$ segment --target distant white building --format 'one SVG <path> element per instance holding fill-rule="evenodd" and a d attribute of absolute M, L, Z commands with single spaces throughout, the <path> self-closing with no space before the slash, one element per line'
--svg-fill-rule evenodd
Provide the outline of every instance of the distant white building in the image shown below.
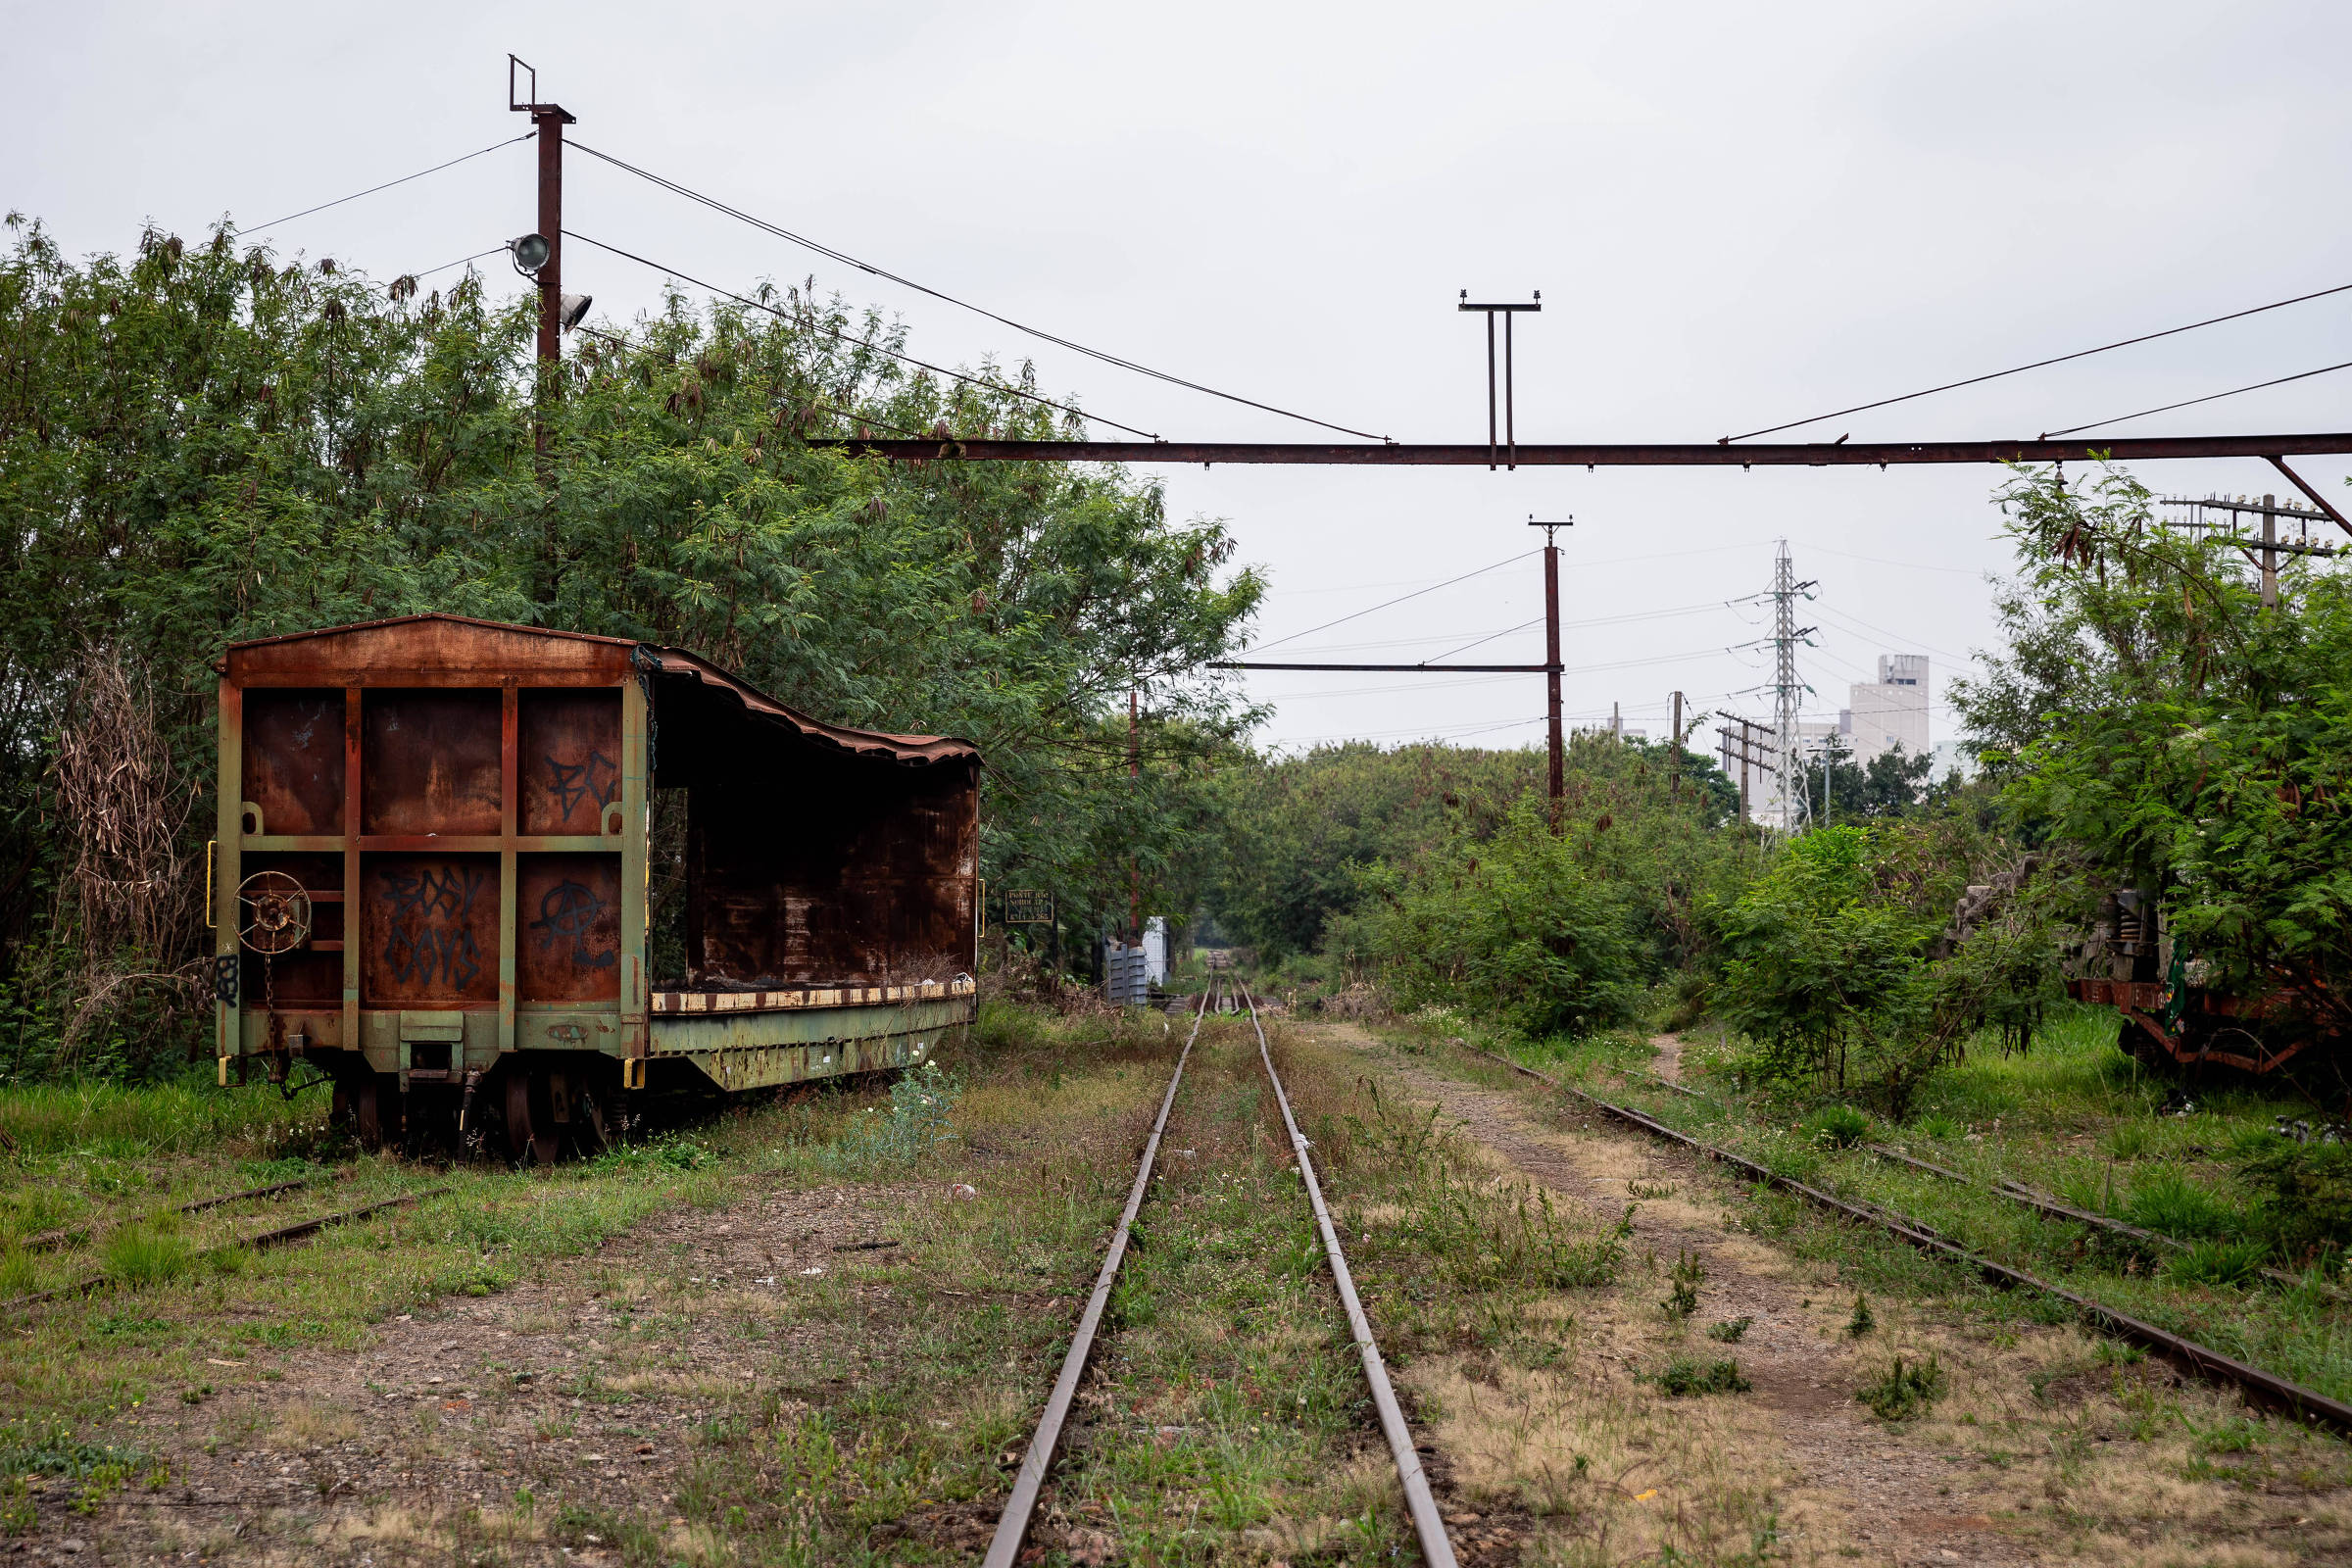
<path fill-rule="evenodd" d="M 1929 726 L 1930 662 L 1926 655 L 1895 654 L 1878 656 L 1878 681 L 1854 683 L 1850 689 L 1850 707 L 1841 712 L 1839 727 L 1859 765 L 1899 745 L 1907 757 L 1918 758 L 1933 753 Z"/>

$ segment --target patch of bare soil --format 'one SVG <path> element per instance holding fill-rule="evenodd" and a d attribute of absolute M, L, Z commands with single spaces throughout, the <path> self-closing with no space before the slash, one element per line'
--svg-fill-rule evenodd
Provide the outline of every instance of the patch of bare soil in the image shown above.
<path fill-rule="evenodd" d="M 386 1322 L 364 1350 L 297 1350 L 250 1384 L 241 1361 L 218 1359 L 222 1394 L 167 1415 L 141 1438 L 172 1456 L 171 1484 L 161 1493 L 127 1493 L 81 1533 L 20 1544 L 19 1550 L 79 1561 L 188 1560 L 375 1565 L 491 1555 L 510 1563 L 618 1563 L 622 1521 L 666 1520 L 688 1549 L 684 1520 L 667 1510 L 689 1478 L 691 1434 L 752 1392 L 791 1403 L 849 1353 L 832 1329 L 794 1321 L 793 1297 L 820 1289 L 845 1260 L 886 1247 L 904 1192 L 832 1189 L 779 1193 L 726 1210 L 670 1210 L 578 1265 L 486 1298 L 450 1298 L 434 1310 Z"/>
<path fill-rule="evenodd" d="M 1679 1036 L 1671 1032 L 1650 1036 L 1648 1043 L 1657 1053 L 1653 1070 L 1667 1082 L 1682 1083 L 1681 1060 L 1683 1045 Z"/>
<path fill-rule="evenodd" d="M 1653 1452 L 1627 1453 L 1620 1492 L 1661 1509 L 1698 1491 L 1710 1463 L 1723 1466 L 1705 1486 L 1759 1488 L 1780 1535 L 1773 1551 L 1797 1561 L 1860 1560 L 1922 1568 L 1963 1563 L 2211 1561 L 2176 1553 L 2225 1544 L 2230 1563 L 2305 1561 L 2322 1539 L 2342 1540 L 2342 1493 L 2331 1491 L 2326 1510 L 2243 1481 L 2201 1480 L 2180 1421 L 2152 1442 L 2146 1415 L 2160 1396 L 2219 1424 L 2238 1402 L 2146 1365 L 2122 1373 L 2102 1366 L 2085 1335 L 2056 1328 L 1993 1336 L 1905 1301 L 1873 1301 L 1877 1324 L 1863 1339 L 1848 1335 L 1856 1292 L 1838 1286 L 1835 1268 L 1792 1258 L 1750 1233 L 1740 1213 L 1757 1200 L 1705 1162 L 1526 1094 L 1450 1079 L 1343 1024 L 1314 1029 L 1314 1037 L 1382 1058 L 1384 1072 L 1442 1112 L 1511 1171 L 1614 1220 L 1634 1202 L 1634 1252 L 1656 1272 L 1630 1267 L 1613 1304 L 1576 1306 L 1588 1378 L 1579 1396 L 1543 1407 L 1532 1383 L 1518 1404 L 1487 1419 L 1520 1428 L 1492 1452 L 1565 1458 L 1572 1445 L 1524 1430 L 1530 1421 L 1550 1420 L 1576 1432 L 1575 1448 L 1592 1450 L 1594 1428 L 1656 1411 L 1634 1368 L 1675 1349 L 1702 1360 L 1735 1356 L 1752 1395 L 1672 1404 L 1716 1409 L 1684 1430 L 1682 1474 L 1650 1469 Z M 1939 1356 L 1947 1391 L 1932 1417 L 1898 1425 L 1876 1420 L 1855 1394 L 1896 1351 Z M 1671 1265 L 1688 1253 L 1705 1269 L 1698 1310 L 1679 1329 L 1658 1308 Z M 1432 1371 L 1423 1380 L 1449 1405 L 1476 1392 Z M 1747 1318 L 1735 1345 L 1706 1337 L 1708 1323 Z M 1661 1073 L 1676 1077 L 1680 1062 L 1662 1049 Z M 1694 1446 L 1719 1449 L 1711 1461 L 1692 1457 Z M 1616 1560 L 1605 1540 L 1595 1560 Z"/>

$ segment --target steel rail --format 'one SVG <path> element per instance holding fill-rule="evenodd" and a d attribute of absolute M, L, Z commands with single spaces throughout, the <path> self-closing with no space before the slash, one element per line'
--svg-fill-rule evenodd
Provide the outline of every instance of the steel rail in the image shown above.
<path fill-rule="evenodd" d="M 259 1250 L 302 1239 L 328 1227 L 364 1218 L 385 1209 L 409 1204 L 450 1192 L 448 1187 L 436 1187 L 394 1197 L 245 1237 L 233 1237 L 213 1247 L 198 1250 L 201 1256 L 226 1252 L 239 1247 Z M 87 1294 L 116 1282 L 112 1273 L 99 1271 L 58 1287 L 0 1302 L 0 1313 L 34 1305 L 69 1296 Z M 231 1197 L 254 1196 L 242 1193 Z"/>
<path fill-rule="evenodd" d="M 1276 1096 L 1380 1419 L 1392 1451 L 1424 1559 L 1433 1568 L 1455 1568 L 1456 1561 L 1411 1434 L 1398 1404 L 1310 1161 L 1309 1143 L 1301 1134 L 1285 1091 L 1272 1062 L 1266 1036 L 1247 985 L 1239 987 L 1260 1046 L 1261 1059 Z"/>
<path fill-rule="evenodd" d="M 2051 440 L 2026 439 L 1924 442 L 1724 444 L 1719 442 L 1657 443 L 1517 444 L 1517 466 L 1641 466 L 1645 467 L 1860 466 L 2112 461 L 2116 463 L 2241 457 L 2270 459 L 2352 453 L 2352 432 Z M 813 437 L 807 446 L 897 461 L 979 461 L 1176 464 L 1494 466 L 1493 453 L 1486 444 L 1208 442 L 1044 440 L 938 437 L 907 439 Z"/>
<path fill-rule="evenodd" d="M 1998 1287 L 2032 1289 L 2068 1303 L 2092 1324 L 2115 1337 L 2141 1344 L 2209 1381 L 2230 1385 L 2270 1405 L 2352 1436 L 2352 1406 L 2102 1304 L 2086 1297 L 1978 1253 L 1908 1216 L 1864 1200 L 1841 1199 L 1776 1172 L 1755 1161 L 1702 1142 L 1630 1107 L 1614 1104 L 1498 1054 L 1472 1047 L 1474 1052 L 1589 1104 L 1605 1115 L 1723 1163 L 1752 1180 L 1799 1197 L 1815 1205 L 1879 1228 L 1923 1250 L 1938 1253 L 1975 1269 L 1984 1280 Z"/>
<path fill-rule="evenodd" d="M 1156 1155 L 1192 1050 L 1217 986 L 1212 976 L 1173 1072 L 1141 1157 L 1133 1185 L 1074 1338 L 1021 1465 L 983 1562 L 983 1568 L 1013 1568 L 1060 1442 L 1071 1405 L 1088 1365 L 1112 1286 L 1128 1247 L 1130 1235 L 1152 1175 Z"/>

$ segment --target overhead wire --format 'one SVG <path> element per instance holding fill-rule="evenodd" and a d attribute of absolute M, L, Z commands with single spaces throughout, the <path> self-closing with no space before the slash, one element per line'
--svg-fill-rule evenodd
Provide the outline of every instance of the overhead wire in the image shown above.
<path fill-rule="evenodd" d="M 2098 420 L 2066 429 L 2042 432 L 2041 439 L 2069 435 L 2110 424 L 2127 421 L 2309 378 L 2352 368 L 2352 361 L 2337 364 L 2196 398 Z"/>
<path fill-rule="evenodd" d="M 573 139 L 566 145 L 680 196 L 819 255 L 980 316 L 1020 332 L 1102 363 L 1187 389 L 1341 433 L 1390 443 L 1390 438 L 1328 421 L 1201 384 L 1013 319 L 970 302 L 913 280 L 774 223 L 681 183 Z"/>
<path fill-rule="evenodd" d="M 1005 394 L 1154 441 L 1161 439 L 1154 434 L 998 381 L 993 381 L 925 362 L 873 341 L 815 323 L 808 323 L 818 331 L 840 340 L 963 383 Z M 785 319 L 792 319 L 787 312 L 771 304 L 721 287 L 664 264 L 565 228 L 564 235 L 683 280 L 711 293 Z"/>
<path fill-rule="evenodd" d="M 1652 612 L 1639 612 L 1561 622 L 1563 632 L 1664 619 L 1736 607 L 1768 595 L 1760 594 Z M 1329 645 L 1293 652 L 1300 654 L 1341 653 L 1409 646 L 1448 640 L 1464 634 L 1459 632 L 1371 641 L 1346 645 Z M 1431 658 L 1446 658 L 1502 636 L 1543 624 L 1544 617 L 1539 616 L 1518 625 L 1482 636 L 1478 641 Z"/>
<path fill-rule="evenodd" d="M 1482 575 L 1535 555 L 1538 551 L 1531 549 L 1457 576 L 1407 593 L 1269 643 L 1255 645 L 1248 652 L 1256 653 L 1268 650 L 1329 628 Z"/>
<path fill-rule="evenodd" d="M 538 132 L 534 129 L 407 175 L 258 224 L 239 227 L 233 231 L 241 235 L 258 234 L 279 225 L 427 176 L 518 142 L 532 139 Z"/>
<path fill-rule="evenodd" d="M 414 281 L 506 251 L 509 247 L 503 243 L 480 252 L 434 268 L 402 273 L 398 275 Z"/>
<path fill-rule="evenodd" d="M 1929 396 L 2179 334 L 2352 290 L 2350 282 L 2171 328 L 2151 332 L 1996 371 L 1732 436 L 1719 438 L 1719 444 L 1726 444 Z"/>

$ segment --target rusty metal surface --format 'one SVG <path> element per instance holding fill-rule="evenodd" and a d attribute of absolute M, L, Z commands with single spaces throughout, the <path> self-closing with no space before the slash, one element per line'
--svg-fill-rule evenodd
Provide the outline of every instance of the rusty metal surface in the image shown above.
<path fill-rule="evenodd" d="M 408 1023 L 428 1008 L 463 1014 L 466 1060 L 485 1064 L 506 1050 L 574 1049 L 639 1055 L 646 1054 L 644 883 L 651 732 L 659 726 L 663 783 L 688 785 L 710 825 L 703 903 L 719 958 L 707 983 L 855 987 L 948 979 L 974 966 L 978 754 L 961 740 L 854 730 L 808 718 L 689 654 L 654 653 L 628 641 L 422 615 L 231 646 L 221 663 L 222 868 L 234 872 L 284 869 L 317 897 L 311 942 L 263 967 L 252 954 L 229 965 L 240 999 L 221 1009 L 221 1054 L 267 1049 L 273 998 L 277 1033 L 305 1035 L 314 1049 L 359 1052 L 374 1069 L 410 1071 Z M 968 999 L 949 1016 L 915 1018 L 897 1005 L 851 1006 L 717 1044 L 718 1051 L 794 1049 L 809 1026 L 889 1042 L 892 1062 L 920 1031 L 968 1022 Z"/>
<path fill-rule="evenodd" d="M 368 835 L 497 835 L 501 830 L 501 701 L 496 690 L 368 691 L 363 704 L 362 832 Z"/>
<path fill-rule="evenodd" d="M 361 928 L 364 1005 L 493 1004 L 497 1001 L 499 866 L 496 855 L 378 855 L 363 860 Z"/>
<path fill-rule="evenodd" d="M 2092 462 L 2104 455 L 2118 463 L 2201 458 L 2328 455 L 2352 452 L 2352 432 L 2069 440 L 1993 440 L 1906 443 L 1805 443 L 1760 444 L 1684 443 L 1519 444 L 1514 462 L 1521 466 L 1880 466 L 1892 465 Z M 1485 444 L 1056 441 L 811 438 L 808 446 L 903 461 L 986 461 L 1159 464 L 1230 464 L 1490 466 L 1491 455 Z"/>
<path fill-rule="evenodd" d="M 616 853 L 519 856 L 518 859 L 517 1001 L 522 1004 L 556 1002 L 617 1002 L 620 992 L 620 857 Z"/>
<path fill-rule="evenodd" d="M 708 695 L 724 695 L 742 713 L 767 719 L 814 745 L 871 759 L 918 764 L 978 760 L 978 749 L 970 742 L 951 737 L 870 731 L 830 724 L 803 713 L 687 651 L 664 647 L 648 650 L 666 685 L 689 679 L 707 689 Z"/>
<path fill-rule="evenodd" d="M 632 641 L 439 614 L 428 614 L 331 627 L 228 645 L 220 668 L 231 681 L 244 686 L 369 686 L 435 685 L 493 688 L 510 679 L 525 686 L 615 685 L 629 676 Z"/>
<path fill-rule="evenodd" d="M 260 808 L 263 831 L 274 835 L 340 835 L 344 830 L 345 736 L 345 699 L 342 690 L 288 689 L 255 692 L 245 699 L 241 799 Z"/>
<path fill-rule="evenodd" d="M 520 691 L 517 802 L 521 832 L 527 835 L 602 834 L 606 808 L 619 800 L 621 791 L 621 701 L 617 691 Z"/>

